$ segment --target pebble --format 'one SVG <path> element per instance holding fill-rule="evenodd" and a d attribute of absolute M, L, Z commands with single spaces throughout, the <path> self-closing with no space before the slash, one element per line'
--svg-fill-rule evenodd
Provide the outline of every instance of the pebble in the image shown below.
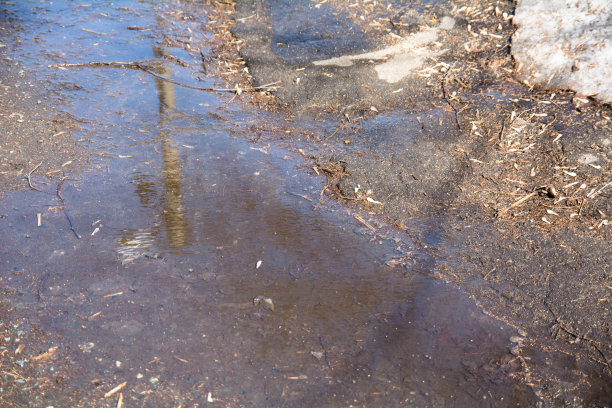
<path fill-rule="evenodd" d="M 16 362 L 16 363 L 18 366 L 23 368 L 29 361 L 30 360 L 19 360 L 17 361 Z"/>

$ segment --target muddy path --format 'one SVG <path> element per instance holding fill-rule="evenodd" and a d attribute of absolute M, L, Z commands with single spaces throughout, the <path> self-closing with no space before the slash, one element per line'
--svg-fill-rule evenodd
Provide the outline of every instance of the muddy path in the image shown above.
<path fill-rule="evenodd" d="M 8 407 L 89 406 L 114 407 L 221 406 L 225 407 L 380 406 L 604 406 L 610 403 L 610 283 L 609 190 L 599 190 L 609 177 L 608 108 L 593 105 L 576 112 L 570 94 L 535 93 L 499 74 L 512 67 L 504 45 L 498 47 L 470 33 L 488 29 L 496 43 L 508 42 L 510 3 L 464 9 L 440 2 L 417 5 L 413 11 L 393 2 L 354 6 L 344 2 L 248 2 L 233 4 L 184 2 L 52 3 L 0 1 L 0 127 L 0 174 L 1 404 Z M 419 44 L 435 48 L 413 67 L 422 75 L 397 78 L 397 71 L 381 70 L 388 80 L 376 81 L 375 53 L 404 37 L 421 33 Z M 514 205 L 541 185 L 555 187 L 567 198 L 557 204 L 545 189 Z M 476 27 L 482 13 L 493 13 L 497 19 Z M 364 57 L 336 60 L 346 54 Z"/>

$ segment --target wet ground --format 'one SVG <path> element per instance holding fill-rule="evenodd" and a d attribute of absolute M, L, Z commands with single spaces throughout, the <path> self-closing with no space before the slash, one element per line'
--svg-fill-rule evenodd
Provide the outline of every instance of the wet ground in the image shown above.
<path fill-rule="evenodd" d="M 283 1 L 237 1 L 232 32 L 239 38 L 237 47 L 257 85 L 281 80 L 269 107 L 295 115 L 296 124 L 309 117 L 327 121 L 326 129 L 312 137 L 323 153 L 315 154 L 316 170 L 329 176 L 327 192 L 351 208 L 382 216 L 397 228 L 410 234 L 436 261 L 428 273 L 469 293 L 488 314 L 528 332 L 526 343 L 541 352 L 538 358 L 526 353 L 524 381 L 550 406 L 610 406 L 611 363 L 610 308 L 612 237 L 610 229 L 612 166 L 610 141 L 612 113 L 610 107 L 563 89 L 543 90 L 520 81 L 512 56 L 514 1 L 363 2 L 337 0 L 295 4 Z M 413 268 L 410 259 L 396 261 L 409 269 Z"/>
<path fill-rule="evenodd" d="M 0 202 L 1 368 L 0 400 L 3 406 L 147 406 L 299 407 L 304 406 L 529 406 L 539 400 L 526 380 L 526 360 L 542 358 L 538 351 L 523 344 L 527 333 L 489 316 L 463 292 L 430 276 L 439 261 L 427 247 L 440 244 L 440 235 L 423 224 L 416 234 L 405 234 L 364 212 L 349 210 L 325 199 L 326 178 L 309 174 L 310 154 L 324 155 L 307 141 L 322 125 L 306 118 L 300 126 L 287 125 L 286 115 L 255 110 L 235 93 L 210 92 L 178 86 L 167 79 L 201 88 L 224 88 L 206 67 L 214 37 L 207 24 L 220 10 L 184 2 L 52 3 L 4 1 L 0 3 L 3 89 L 9 97 L 2 105 L 3 194 Z M 107 65 L 67 67 L 60 64 L 139 62 L 128 69 Z"/>

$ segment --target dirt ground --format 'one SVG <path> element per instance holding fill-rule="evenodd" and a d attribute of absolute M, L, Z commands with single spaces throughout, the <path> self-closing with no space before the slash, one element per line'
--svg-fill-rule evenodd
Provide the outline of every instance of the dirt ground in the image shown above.
<path fill-rule="evenodd" d="M 469 294 L 488 314 L 525 333 L 512 352 L 522 368 L 518 375 L 547 406 L 609 406 L 612 402 L 612 277 L 610 216 L 612 212 L 612 109 L 564 90 L 533 90 L 515 78 L 511 49 L 513 1 L 447 1 L 404 4 L 395 0 L 354 3 L 349 1 L 291 2 L 281 1 L 215 2 L 214 17 L 208 26 L 215 34 L 215 59 L 203 62 L 209 75 L 219 75 L 236 93 L 236 101 L 286 115 L 287 129 L 281 139 L 310 159 L 312 172 L 328 176 L 328 186 L 321 193 L 321 199 L 332 198 L 390 223 L 417 240 L 436 262 L 430 270 L 422 270 L 408 254 L 391 262 L 438 278 Z M 0 194 L 9 190 L 38 188 L 29 176 L 40 174 L 58 184 L 68 167 L 74 175 L 92 158 L 71 135 L 81 124 L 77 118 L 61 112 L 61 104 L 50 89 L 5 56 L 18 33 L 9 32 L 8 16 L 3 16 L 0 49 L 3 69 L 0 73 Z M 434 27 L 422 64 L 393 83 L 376 77 L 378 60 L 370 55 L 346 65 L 315 65 L 342 55 L 359 55 L 398 43 L 401 39 L 427 30 L 423 27 Z M 3 309 L 2 328 L 5 340 L 27 335 L 24 343 L 40 351 L 40 372 L 12 370 L 8 376 L 37 378 L 63 351 L 51 348 L 54 342 Z M 56 402 L 85 398 L 81 390 L 69 388 L 49 399 Z M 279 133 L 262 127 L 252 129 L 260 142 L 280 140 Z M 4 367 L 19 365 L 19 353 L 8 353 L 6 347 L 0 351 Z M 249 87 L 273 84 L 273 92 L 241 92 Z M 17 405 L 30 397 L 26 394 L 10 396 Z M 444 16 L 455 19 L 452 28 L 443 28 Z M 57 372 L 56 384 L 74 373 Z M 34 406 L 43 406 L 44 394 Z"/>
<path fill-rule="evenodd" d="M 232 31 L 238 40 L 237 48 L 256 84 L 281 82 L 270 103 L 294 118 L 294 124 L 305 117 L 331 121 L 326 134 L 312 134 L 311 138 L 325 153 L 315 154 L 315 171 L 329 175 L 328 193 L 350 206 L 383 216 L 408 233 L 417 234 L 438 262 L 431 274 L 452 283 L 471 294 L 490 314 L 528 332 L 527 341 L 534 355 L 515 353 L 525 367 L 524 380 L 553 405 L 594 406 L 610 404 L 612 344 L 610 323 L 612 286 L 609 218 L 612 211 L 611 147 L 612 109 L 566 90 L 532 89 L 515 78 L 511 47 L 513 2 L 501 1 L 416 3 L 403 6 L 392 1 L 357 4 L 341 1 L 292 3 L 276 2 L 237 2 Z M 440 31 L 421 67 L 402 79 L 389 83 L 373 76 L 373 68 L 382 71 L 370 51 L 398 42 L 400 37 L 441 25 L 445 15 L 456 20 L 452 29 Z M 350 62 L 332 60 L 343 55 L 353 56 Z M 425 233 L 416 232 L 425 225 Z"/>

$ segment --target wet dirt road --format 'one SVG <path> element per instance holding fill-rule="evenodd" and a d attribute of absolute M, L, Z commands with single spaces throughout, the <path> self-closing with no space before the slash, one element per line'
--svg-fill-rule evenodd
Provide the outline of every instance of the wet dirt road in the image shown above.
<path fill-rule="evenodd" d="M 523 364 L 515 355 L 522 333 L 485 315 L 467 296 L 421 273 L 430 270 L 436 261 L 410 238 L 369 217 L 319 200 L 326 180 L 309 176 L 295 145 L 254 143 L 251 126 L 268 126 L 283 135 L 285 118 L 257 111 L 232 99 L 233 94 L 211 93 L 177 86 L 164 78 L 199 87 L 215 87 L 215 80 L 202 74 L 200 49 L 207 50 L 207 8 L 175 2 L 23 3 L 0 2 L 3 24 L 18 27 L 17 34 L 2 39 L 1 64 L 18 65 L 27 80 L 55 96 L 54 108 L 78 122 L 71 134 L 87 152 L 88 159 L 36 172 L 35 165 L 52 161 L 44 155 L 32 158 L 21 191 L 4 192 L 0 206 L 0 284 L 2 288 L 2 364 L 0 400 L 3 406 L 160 406 L 288 407 L 315 406 L 523 406 L 536 404 L 534 392 L 521 381 Z M 104 67 L 48 68 L 53 64 L 92 62 L 143 62 L 150 70 Z M 410 259 L 411 269 L 393 265 L 396 258 Z M 56 130 L 49 130 L 40 143 L 52 143 Z"/>

